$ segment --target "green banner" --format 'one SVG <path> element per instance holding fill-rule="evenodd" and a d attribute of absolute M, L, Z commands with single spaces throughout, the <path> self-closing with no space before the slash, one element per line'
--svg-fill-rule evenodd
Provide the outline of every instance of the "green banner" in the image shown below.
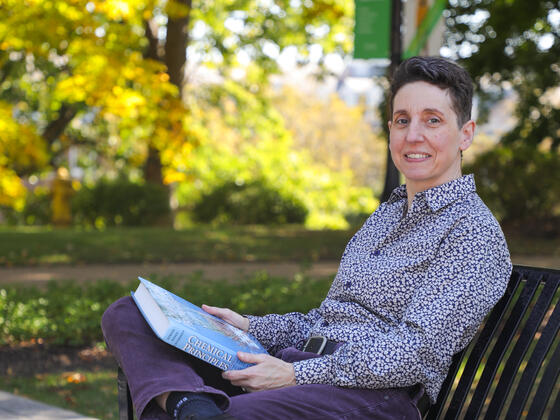
<path fill-rule="evenodd" d="M 355 21 L 354 58 L 360 59 L 381 58 L 389 58 L 390 52 L 390 36 L 391 14 L 391 0 L 355 0 Z"/>

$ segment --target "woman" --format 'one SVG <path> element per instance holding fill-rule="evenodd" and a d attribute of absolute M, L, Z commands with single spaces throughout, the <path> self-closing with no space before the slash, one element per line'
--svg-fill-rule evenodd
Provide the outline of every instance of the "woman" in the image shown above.
<path fill-rule="evenodd" d="M 141 418 L 244 419 L 420 419 L 417 404 L 422 397 L 435 401 L 454 354 L 467 345 L 484 317 L 503 294 L 511 272 L 511 263 L 505 240 L 498 223 L 476 193 L 473 177 L 461 175 L 461 154 L 472 142 L 476 124 L 470 118 L 472 102 L 472 82 L 467 72 L 456 64 L 440 58 L 414 57 L 403 62 L 394 75 L 391 87 L 390 149 L 393 161 L 407 182 L 395 189 L 388 201 L 381 204 L 346 246 L 336 278 L 320 307 L 307 313 L 245 317 L 228 309 L 204 306 L 205 310 L 256 336 L 270 355 L 239 354 L 239 359 L 255 365 L 243 370 L 221 372 L 178 351 L 154 337 L 129 297 L 117 301 L 103 314 L 102 327 L 109 347 L 127 375 L 135 407 Z"/>

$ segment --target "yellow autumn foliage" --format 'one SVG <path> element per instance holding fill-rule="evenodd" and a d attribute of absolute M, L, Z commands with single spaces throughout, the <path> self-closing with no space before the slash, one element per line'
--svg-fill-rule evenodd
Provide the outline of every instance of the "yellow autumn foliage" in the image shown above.
<path fill-rule="evenodd" d="M 7 206 L 19 209 L 23 206 L 26 191 L 16 171 L 23 171 L 44 165 L 48 159 L 43 139 L 37 135 L 33 126 L 18 123 L 13 117 L 13 110 L 12 106 L 0 100 L 0 206 Z"/>
<path fill-rule="evenodd" d="M 258 0 L 244 2 L 211 0 L 192 2 L 191 10 L 176 0 L 0 0 L 0 76 L 3 80 L 0 98 L 11 104 L 0 108 L 0 131 L 3 136 L 0 146 L 0 167 L 11 185 L 4 188 L 7 197 L 21 196 L 20 168 L 37 167 L 33 174 L 38 177 L 61 166 L 70 166 L 70 153 L 91 182 L 103 174 L 131 173 L 140 178 L 149 150 L 158 150 L 163 168 L 164 183 L 192 183 L 197 171 L 193 169 L 194 151 L 199 145 L 216 145 L 215 151 L 233 159 L 200 170 L 222 170 L 244 176 L 259 166 L 268 178 L 286 178 L 281 172 L 286 165 L 298 170 L 304 165 L 303 150 L 293 151 L 292 134 L 283 127 L 282 118 L 267 96 L 266 87 L 276 65 L 263 53 L 265 43 L 274 43 L 283 48 L 295 40 L 303 50 L 319 43 L 326 52 L 340 51 L 338 39 L 342 36 L 349 41 L 351 1 L 345 0 L 316 0 L 312 5 L 331 11 L 323 16 L 302 13 L 309 11 L 306 5 L 290 2 L 278 6 Z M 189 48 L 199 55 L 201 65 L 214 66 L 223 81 L 206 96 L 193 84 L 179 89 L 172 65 L 167 69 L 163 59 L 169 19 L 189 16 L 189 30 L 196 26 L 208 28 L 203 40 L 189 34 Z M 238 65 L 237 56 L 241 49 L 255 53 L 246 69 L 246 79 L 241 83 L 231 78 L 231 70 Z M 225 21 L 246 17 L 241 32 L 237 33 Z M 324 35 L 304 33 L 325 25 L 334 27 L 337 33 L 328 30 Z M 312 173 L 306 175 L 308 186 L 319 184 L 329 177 L 322 173 L 311 183 Z M 269 11 L 279 7 L 285 9 L 288 19 Z M 298 180 L 292 179 L 284 188 L 299 187 Z M 273 154 L 274 144 L 281 144 L 279 152 Z M 186 42 L 181 36 L 170 41 Z M 334 197 L 325 208 L 334 205 Z M 146 30 L 158 25 L 154 32 Z"/>
<path fill-rule="evenodd" d="M 12 207 L 17 210 L 22 210 L 25 203 L 25 198 L 26 190 L 21 180 L 13 170 L 0 166 L 0 206 Z"/>
<path fill-rule="evenodd" d="M 363 105 L 355 106 L 349 106 L 335 94 L 323 99 L 314 94 L 296 89 L 288 85 L 274 95 L 274 104 L 282 116 L 287 128 L 293 135 L 295 148 L 308 150 L 314 160 L 322 163 L 334 171 L 352 171 L 357 185 L 368 186 L 379 193 L 381 189 L 385 169 L 387 146 L 386 140 L 369 125 L 364 117 L 365 110 Z"/>

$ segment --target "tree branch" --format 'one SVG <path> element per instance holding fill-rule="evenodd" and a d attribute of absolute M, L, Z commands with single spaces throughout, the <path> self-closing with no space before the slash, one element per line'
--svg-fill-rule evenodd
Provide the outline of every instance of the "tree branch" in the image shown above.
<path fill-rule="evenodd" d="M 45 129 L 42 136 L 47 142 L 50 145 L 63 133 L 67 126 L 75 116 L 77 114 L 77 110 L 73 107 L 66 104 L 63 104 L 60 109 L 58 115 L 57 119 L 50 122 Z"/>
<path fill-rule="evenodd" d="M 149 43 L 148 47 L 144 53 L 144 57 L 147 58 L 159 61 L 162 61 L 162 58 L 159 49 L 157 36 L 158 28 L 156 23 L 152 20 L 146 20 L 144 24 L 145 26 L 145 34 L 147 39 Z"/>

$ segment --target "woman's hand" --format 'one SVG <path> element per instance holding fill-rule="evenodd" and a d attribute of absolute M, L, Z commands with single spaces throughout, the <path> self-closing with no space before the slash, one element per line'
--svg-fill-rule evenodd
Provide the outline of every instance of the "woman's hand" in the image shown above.
<path fill-rule="evenodd" d="M 292 364 L 267 354 L 256 354 L 241 352 L 237 352 L 238 357 L 242 362 L 253 363 L 256 365 L 240 370 L 232 370 L 223 372 L 222 377 L 228 380 L 234 385 L 239 386 L 250 392 L 260 391 L 279 388 L 296 385 L 294 370 Z"/>
<path fill-rule="evenodd" d="M 210 314 L 215 316 L 244 331 L 248 331 L 249 325 L 249 319 L 228 308 L 223 308 L 215 307 L 203 304 L 202 309 Z"/>

